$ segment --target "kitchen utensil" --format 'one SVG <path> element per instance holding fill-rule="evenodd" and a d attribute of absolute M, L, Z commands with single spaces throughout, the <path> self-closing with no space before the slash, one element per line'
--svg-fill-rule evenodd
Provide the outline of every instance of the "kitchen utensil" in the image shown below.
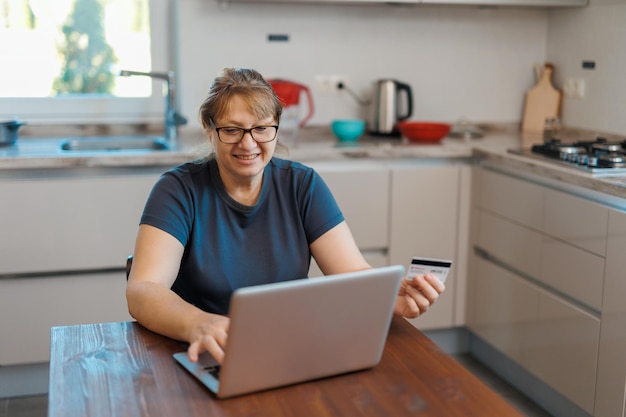
<path fill-rule="evenodd" d="M 558 118 L 560 114 L 560 108 L 562 95 L 560 91 L 553 87 L 551 80 L 554 67 L 550 64 L 546 64 L 543 68 L 541 77 L 535 86 L 528 90 L 526 94 L 522 126 L 522 131 L 529 133 L 543 133 L 544 128 L 546 123 L 546 119 Z"/>
<path fill-rule="evenodd" d="M 413 105 L 412 91 L 409 85 L 393 79 L 383 79 L 376 81 L 375 86 L 374 93 L 372 126 L 371 133 L 377 135 L 399 136 L 399 132 L 396 125 L 398 121 L 406 120 L 412 115 Z M 401 96 L 404 96 L 405 109 L 401 112 Z"/>
<path fill-rule="evenodd" d="M 465 140 L 478 139 L 484 137 L 484 131 L 479 126 L 472 124 L 469 120 L 465 118 L 461 118 L 453 124 L 449 133 L 448 136 L 452 138 L 460 138 Z"/>
<path fill-rule="evenodd" d="M 268 80 L 284 107 L 279 124 L 279 138 L 283 143 L 295 145 L 297 138 L 299 128 L 304 127 L 306 123 L 310 120 L 314 112 L 314 106 L 311 92 L 307 86 L 296 82 L 280 79 Z M 306 95 L 307 104 L 306 113 L 300 103 L 302 94 Z"/>
<path fill-rule="evenodd" d="M 331 127 L 333 134 L 337 137 L 340 142 L 352 142 L 357 141 L 359 137 L 363 134 L 366 124 L 364 120 L 356 119 L 344 119 L 340 120 L 335 120 L 331 123 Z"/>
<path fill-rule="evenodd" d="M 427 122 L 400 121 L 397 124 L 399 130 L 402 136 L 412 141 L 431 143 L 435 143 L 440 141 L 447 136 L 451 129 L 451 125 L 443 123 Z"/>
<path fill-rule="evenodd" d="M 13 145 L 16 141 L 18 137 L 18 129 L 26 123 L 20 122 L 16 120 L 10 121 L 0 122 L 0 146 L 9 146 Z"/>

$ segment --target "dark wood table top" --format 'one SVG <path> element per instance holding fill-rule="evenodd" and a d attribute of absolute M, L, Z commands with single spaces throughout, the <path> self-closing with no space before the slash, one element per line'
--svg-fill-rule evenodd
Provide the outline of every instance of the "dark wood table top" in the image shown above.
<path fill-rule="evenodd" d="M 380 365 L 371 369 L 224 400 L 218 399 L 175 361 L 171 354 L 184 350 L 187 345 L 154 333 L 133 322 L 81 325 L 52 328 L 49 397 L 49 417 L 86 416 L 273 416 L 343 416 L 384 416 L 491 417 L 522 416 L 500 396 L 484 384 L 404 319 L 394 317 Z"/>

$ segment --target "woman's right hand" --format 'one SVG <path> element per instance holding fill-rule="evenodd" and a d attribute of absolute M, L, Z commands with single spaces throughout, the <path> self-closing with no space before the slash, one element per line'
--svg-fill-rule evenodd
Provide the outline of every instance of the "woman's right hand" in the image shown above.
<path fill-rule="evenodd" d="M 220 364 L 224 361 L 224 350 L 227 342 L 230 319 L 225 316 L 203 313 L 193 325 L 190 333 L 189 340 L 190 345 L 187 352 L 190 362 L 196 362 L 200 354 L 206 351 Z"/>

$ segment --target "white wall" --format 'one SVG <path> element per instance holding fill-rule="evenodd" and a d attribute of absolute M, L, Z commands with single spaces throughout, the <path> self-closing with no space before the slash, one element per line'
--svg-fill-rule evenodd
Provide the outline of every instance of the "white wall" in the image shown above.
<path fill-rule="evenodd" d="M 626 0 L 590 0 L 590 6 L 586 8 L 561 10 L 550 12 L 548 38 L 548 59 L 556 64 L 555 83 L 562 85 L 566 77 L 583 78 L 586 86 L 585 97 L 581 99 L 565 99 L 563 103 L 563 121 L 572 126 L 626 135 Z M 582 68 L 582 60 L 595 60 L 596 70 L 587 70 Z"/>
<path fill-rule="evenodd" d="M 352 89 L 365 98 L 370 97 L 375 79 L 391 77 L 411 84 L 414 96 L 413 120 L 436 120 L 452 122 L 462 117 L 475 121 L 500 122 L 520 122 L 525 91 L 534 84 L 533 65 L 546 61 L 548 10 L 519 8 L 481 9 L 476 7 L 355 5 L 251 4 L 233 3 L 223 8 L 214 0 L 180 0 L 180 96 L 183 113 L 195 122 L 197 118 L 197 109 L 216 73 L 224 66 L 254 67 L 266 76 L 288 78 L 309 85 L 313 91 L 317 111 L 311 124 L 328 124 L 333 118 L 358 116 L 367 117 L 367 110 L 360 107 L 348 94 L 334 95 L 321 92 L 315 81 L 315 75 L 343 75 Z M 266 38 L 269 33 L 290 34 L 289 43 L 269 43 Z"/>

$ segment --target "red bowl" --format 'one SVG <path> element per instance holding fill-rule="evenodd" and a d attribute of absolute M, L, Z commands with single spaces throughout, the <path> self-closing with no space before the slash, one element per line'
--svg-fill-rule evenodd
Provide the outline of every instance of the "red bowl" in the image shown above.
<path fill-rule="evenodd" d="M 412 141 L 421 142 L 438 142 L 448 135 L 452 126 L 444 123 L 422 122 L 401 121 L 396 124 L 402 136 Z"/>

